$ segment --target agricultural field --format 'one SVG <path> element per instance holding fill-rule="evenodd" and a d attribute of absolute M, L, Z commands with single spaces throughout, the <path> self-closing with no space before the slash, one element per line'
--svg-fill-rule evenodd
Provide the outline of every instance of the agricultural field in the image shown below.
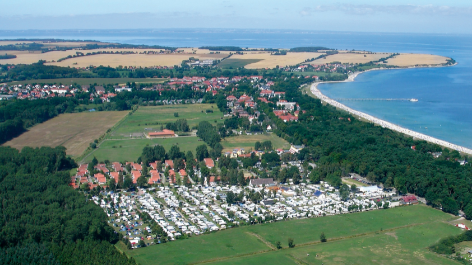
<path fill-rule="evenodd" d="M 371 61 L 376 61 L 382 58 L 383 58 L 387 57 L 391 55 L 391 53 L 374 53 L 372 54 L 368 53 L 362 54 L 364 53 L 337 53 L 339 54 L 329 55 L 324 58 L 318 59 L 312 62 L 309 62 L 309 64 L 322 64 L 335 62 L 348 63 L 367 63 Z"/>
<path fill-rule="evenodd" d="M 155 245 L 130 251 L 123 249 L 122 245 L 116 245 L 141 264 L 186 264 L 209 263 L 234 264 L 417 264 L 458 264 L 449 259 L 429 251 L 427 247 L 447 236 L 460 234 L 461 230 L 446 222 L 456 218 L 450 215 L 423 205 L 415 205 L 383 210 L 287 221 L 280 221 L 276 223 L 248 226 L 226 230 L 206 235 L 197 236 L 160 245 Z M 288 249 L 287 238 L 293 238 L 296 246 Z M 326 235 L 328 242 L 320 243 L 319 238 L 322 231 Z M 278 250 L 274 247 L 278 240 L 284 249 Z"/>
<path fill-rule="evenodd" d="M 158 54 L 139 54 L 146 51 L 150 51 L 159 53 L 162 49 L 116 49 L 105 48 L 101 49 L 81 50 L 53 51 L 45 53 L 37 52 L 11 51 L 4 51 L 4 53 L 13 54 L 17 55 L 17 58 L 3 60 L 5 63 L 14 64 L 30 64 L 38 62 L 40 60 L 45 60 L 47 65 L 78 67 L 100 66 L 100 65 L 113 67 L 124 66 L 142 67 L 163 66 L 169 66 L 180 65 L 183 60 L 187 60 L 191 57 L 195 57 L 201 59 L 220 59 L 226 56 L 225 54 L 198 54 L 198 56 L 194 54 L 188 53 Z M 59 59 L 74 55 L 78 52 L 86 53 L 101 52 L 136 52 L 132 54 L 99 54 L 72 58 L 57 62 Z"/>
<path fill-rule="evenodd" d="M 11 146 L 15 148 L 20 149 L 26 146 L 34 147 L 47 146 L 55 147 L 61 145 L 67 148 L 67 154 L 74 157 L 82 154 L 93 140 L 98 138 L 128 114 L 128 111 L 105 111 L 103 112 L 87 112 L 62 114 L 54 118 L 31 128 L 26 132 L 8 142 L 4 143 L 5 146 Z"/>
<path fill-rule="evenodd" d="M 270 68 L 274 68 L 277 66 L 283 67 L 303 63 L 306 59 L 310 59 L 315 58 L 324 53 L 307 52 L 293 53 L 289 52 L 285 55 L 271 55 L 270 52 L 244 52 L 244 55 L 235 54 L 230 57 L 232 59 L 246 59 L 259 60 L 258 62 L 252 63 L 245 66 L 245 68 L 250 69 Z"/>
<path fill-rule="evenodd" d="M 102 142 L 99 147 L 85 157 L 82 162 L 90 162 L 95 156 L 99 162 L 104 160 L 124 162 L 125 161 L 136 161 L 141 154 L 144 147 L 147 146 L 162 145 L 167 152 L 174 145 L 178 145 L 181 151 L 186 152 L 191 151 L 195 154 L 196 147 L 205 143 L 199 140 L 199 138 L 195 136 L 191 136 L 189 137 L 159 138 L 147 139 L 123 139 L 119 140 L 107 139 Z"/>
<path fill-rule="evenodd" d="M 224 59 L 220 64 L 219 62 L 218 67 L 225 69 L 231 69 L 229 68 L 236 69 L 240 67 L 243 67 L 249 64 L 256 63 L 262 60 L 263 59 Z"/>
<path fill-rule="evenodd" d="M 223 115 L 217 107 L 216 104 L 180 104 L 178 105 L 172 105 L 152 106 L 140 107 L 136 112 L 129 116 L 112 132 L 111 137 L 115 139 L 118 138 L 129 137 L 129 134 L 136 133 L 146 133 L 150 131 L 155 131 L 160 130 L 160 126 L 170 122 L 174 122 L 179 119 L 186 119 L 190 128 L 197 125 L 202 121 L 208 121 L 215 125 L 215 121 L 221 123 L 223 122 Z M 214 113 L 206 113 L 206 110 L 212 110 Z M 174 113 L 178 113 L 178 117 L 174 117 Z"/>
<path fill-rule="evenodd" d="M 12 85 L 17 85 L 34 84 L 32 83 L 40 84 L 44 83 L 45 84 L 57 84 L 70 85 L 75 83 L 79 85 L 87 85 L 96 84 L 100 85 L 111 84 L 125 85 L 128 82 L 133 83 L 131 82 L 140 83 L 162 83 L 168 79 L 162 78 L 61 78 L 57 79 L 38 79 L 22 81 L 14 81 L 8 84 Z"/>
<path fill-rule="evenodd" d="M 443 56 L 434 55 L 426 54 L 401 54 L 394 57 L 395 58 L 388 59 L 388 64 L 390 65 L 394 65 L 402 67 L 405 67 L 419 65 L 436 65 L 446 63 L 448 58 Z"/>
<path fill-rule="evenodd" d="M 223 151 L 231 151 L 236 148 L 244 148 L 245 150 L 254 149 L 255 144 L 257 141 L 261 142 L 268 141 L 272 141 L 272 147 L 275 149 L 281 148 L 282 149 L 290 149 L 290 144 L 283 139 L 272 133 L 272 134 L 247 135 L 240 135 L 232 137 L 228 137 L 221 141 L 221 143 L 224 149 Z"/>

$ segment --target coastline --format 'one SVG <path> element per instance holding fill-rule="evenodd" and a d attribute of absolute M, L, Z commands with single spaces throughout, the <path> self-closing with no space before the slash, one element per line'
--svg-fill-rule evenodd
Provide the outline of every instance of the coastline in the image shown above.
<path fill-rule="evenodd" d="M 375 117 L 371 115 L 355 110 L 328 97 L 321 93 L 321 92 L 317 87 L 319 84 L 326 83 L 351 82 L 354 81 L 357 76 L 361 73 L 376 70 L 387 70 L 385 69 L 372 69 L 362 72 L 356 72 L 350 75 L 349 75 L 348 79 L 342 81 L 322 82 L 316 82 L 311 84 L 310 91 L 313 95 L 322 101 L 335 107 L 346 111 L 353 115 L 360 117 L 368 121 L 381 126 L 412 137 L 416 139 L 420 139 L 432 143 L 467 154 L 472 155 L 472 149 L 461 146 L 442 140 L 417 132 L 411 130 Z"/>

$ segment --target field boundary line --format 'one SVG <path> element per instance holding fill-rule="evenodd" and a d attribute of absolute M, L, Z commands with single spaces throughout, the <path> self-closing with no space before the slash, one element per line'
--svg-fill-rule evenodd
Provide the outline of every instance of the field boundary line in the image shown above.
<path fill-rule="evenodd" d="M 271 249 L 274 250 L 276 250 L 276 247 L 272 244 L 264 239 L 264 238 L 257 234 L 252 232 L 245 232 L 245 233 L 255 237 L 262 241 L 263 243 Z"/>
<path fill-rule="evenodd" d="M 328 240 L 328 242 L 324 242 L 324 244 L 329 243 L 332 242 L 340 241 L 360 237 L 369 236 L 375 234 L 384 234 L 384 232 L 388 232 L 397 230 L 426 224 L 427 223 L 418 223 L 414 224 L 411 224 L 392 228 L 379 231 L 375 231 L 357 234 L 350 236 L 333 238 Z M 189 264 L 203 264 L 210 263 L 219 262 L 236 258 L 240 258 L 253 256 L 275 251 L 280 251 L 276 249 L 269 249 L 271 250 L 266 250 L 249 253 L 242 254 L 233 256 L 223 257 L 192 263 Z M 322 242 L 318 241 L 309 242 L 300 244 L 296 244 L 294 248 L 304 247 L 308 246 L 313 245 L 323 244 Z M 284 246 L 281 250 L 289 250 L 290 248 Z M 249 231 L 245 233 L 250 233 Z M 434 222 L 429 222 L 432 223 Z"/>
<path fill-rule="evenodd" d="M 80 160 L 79 164 L 83 164 L 86 158 L 87 158 L 99 148 L 102 143 L 106 140 L 108 136 L 120 126 L 126 119 L 130 114 L 130 113 L 134 113 L 133 109 L 131 109 L 126 115 L 106 131 L 104 134 L 102 139 L 98 144 L 95 149 L 91 150 L 88 154 L 86 149 L 83 154 L 77 158 L 77 160 L 81 159 Z M 107 132 L 109 129 L 111 131 Z"/>

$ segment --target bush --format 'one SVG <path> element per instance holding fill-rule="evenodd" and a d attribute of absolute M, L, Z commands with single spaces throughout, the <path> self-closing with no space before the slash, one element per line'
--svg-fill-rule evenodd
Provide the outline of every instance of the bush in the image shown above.
<path fill-rule="evenodd" d="M 291 238 L 288 239 L 288 244 L 289 248 L 294 248 L 295 247 L 294 240 Z"/>
<path fill-rule="evenodd" d="M 325 235 L 323 231 L 320 236 L 320 241 L 323 242 L 327 242 L 326 236 Z"/>
<path fill-rule="evenodd" d="M 276 241 L 276 245 L 277 249 L 281 249 L 282 248 L 281 243 L 280 241 Z"/>
<path fill-rule="evenodd" d="M 179 117 L 179 114 L 178 113 L 174 113 L 174 117 Z"/>

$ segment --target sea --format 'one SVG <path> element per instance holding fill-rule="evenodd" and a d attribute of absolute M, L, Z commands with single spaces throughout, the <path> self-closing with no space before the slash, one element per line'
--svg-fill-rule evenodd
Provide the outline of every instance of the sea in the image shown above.
<path fill-rule="evenodd" d="M 138 30 L 52 30 L 0 31 L 0 39 L 37 38 L 49 38 L 83 40 L 92 40 L 121 43 L 155 45 L 178 47 L 225 46 L 236 46 L 252 48 L 288 48 L 306 46 L 322 46 L 338 49 L 350 49 L 380 52 L 418 53 L 442 55 L 453 58 L 458 63 L 454 66 L 446 67 L 400 69 L 367 72 L 358 75 L 354 82 L 323 84 L 317 86 L 324 94 L 332 98 L 416 98 L 419 102 L 401 101 L 339 101 L 349 107 L 412 130 L 465 147 L 472 148 L 472 35 L 440 34 L 339 32 L 320 31 L 232 29 L 141 29 Z"/>

